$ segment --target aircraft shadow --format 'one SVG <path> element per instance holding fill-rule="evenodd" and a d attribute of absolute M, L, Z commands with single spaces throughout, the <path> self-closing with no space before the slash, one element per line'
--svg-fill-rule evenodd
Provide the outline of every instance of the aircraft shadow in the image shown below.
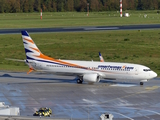
<path fill-rule="evenodd" d="M 101 80 L 100 83 L 104 83 L 113 84 L 119 84 L 132 85 L 138 85 L 135 83 L 128 82 L 120 81 L 116 80 L 118 81 L 115 80 Z"/>
<path fill-rule="evenodd" d="M 28 76 L 28 77 L 23 76 L 25 77 L 21 76 L 12 76 L 9 74 L 2 74 L 4 75 L 0 75 L 0 77 L 13 78 L 22 79 L 26 79 L 27 81 L 27 79 L 31 80 L 35 80 L 33 81 L 30 83 L 73 83 L 77 84 L 76 79 L 77 78 L 71 79 L 69 79 L 65 78 L 67 79 L 63 78 L 64 79 L 60 78 L 44 78 L 36 77 L 32 77 Z M 114 84 L 118 84 L 133 85 L 138 85 L 136 83 L 126 82 L 119 81 L 113 80 L 102 80 L 98 83 Z M 25 82 L 21 83 L 17 83 L 19 84 L 23 84 L 27 83 L 28 84 L 27 82 L 23 83 Z M 36 80 L 38 81 L 34 82 Z"/>
<path fill-rule="evenodd" d="M 0 77 L 13 78 L 22 79 L 24 79 L 28 80 L 27 79 L 36 81 L 35 80 L 37 80 L 37 81 L 38 82 L 33 82 L 31 83 L 76 83 L 75 79 L 69 79 L 65 78 L 67 79 L 63 78 L 64 79 L 58 78 L 45 78 L 35 77 L 31 77 L 27 76 L 29 77 L 17 76 L 12 76 L 8 74 L 4 74 L 0 76 Z M 38 81 L 42 81 L 40 82 L 39 82 Z"/>

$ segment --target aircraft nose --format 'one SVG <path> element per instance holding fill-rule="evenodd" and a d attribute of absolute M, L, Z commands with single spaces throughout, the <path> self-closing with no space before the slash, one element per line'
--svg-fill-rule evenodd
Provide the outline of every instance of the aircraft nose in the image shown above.
<path fill-rule="evenodd" d="M 157 77 L 157 73 L 153 72 L 152 74 L 153 78 Z"/>

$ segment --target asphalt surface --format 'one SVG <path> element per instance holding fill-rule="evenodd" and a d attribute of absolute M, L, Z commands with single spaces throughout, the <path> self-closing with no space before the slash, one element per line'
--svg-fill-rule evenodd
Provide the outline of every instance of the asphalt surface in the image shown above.
<path fill-rule="evenodd" d="M 117 30 L 136 30 L 151 29 L 160 29 L 160 24 L 150 24 L 148 25 L 133 25 L 117 26 L 99 26 L 83 27 L 70 27 L 54 28 L 28 28 L 24 29 L 26 28 L 22 29 L 0 29 L 0 34 L 19 34 L 22 30 L 26 30 L 30 33 L 35 33 L 50 32 L 79 32 L 94 31 L 102 31 Z"/>
<path fill-rule="evenodd" d="M 3 72 L 2 70 L 0 73 L 0 102 L 5 102 L 7 105 L 19 107 L 21 116 L 26 118 L 32 119 L 33 113 L 41 107 L 48 107 L 52 109 L 54 115 L 49 119 L 61 119 L 84 120 L 98 120 L 100 115 L 107 112 L 114 115 L 114 120 L 159 120 L 160 116 L 160 78 L 153 79 L 144 84 L 144 86 L 140 86 L 138 81 L 103 81 L 103 80 L 99 83 L 93 84 L 89 84 L 85 83 L 79 86 L 74 79 L 74 77 L 59 76 L 51 74 L 36 73 L 32 73 L 28 75 L 25 73 Z"/>

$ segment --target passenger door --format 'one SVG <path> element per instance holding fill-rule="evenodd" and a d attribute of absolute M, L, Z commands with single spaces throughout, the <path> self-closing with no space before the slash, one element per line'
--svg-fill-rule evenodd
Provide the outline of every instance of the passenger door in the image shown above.
<path fill-rule="evenodd" d="M 135 67 L 135 75 L 138 75 L 138 69 L 139 68 Z"/>

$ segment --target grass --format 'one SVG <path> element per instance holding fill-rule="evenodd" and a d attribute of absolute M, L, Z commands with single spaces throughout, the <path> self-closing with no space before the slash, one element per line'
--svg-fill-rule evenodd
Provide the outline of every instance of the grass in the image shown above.
<path fill-rule="evenodd" d="M 64 59 L 85 60 L 90 60 L 99 61 L 98 53 L 100 50 L 105 60 L 105 61 L 114 62 L 125 62 L 141 64 L 149 67 L 160 75 L 160 61 L 159 63 L 160 57 L 160 30 L 142 30 L 140 31 L 137 30 L 133 31 L 109 31 L 93 32 L 89 32 L 83 33 L 85 32 L 61 33 L 54 33 L 34 34 L 30 34 L 32 38 L 39 48 L 41 52 L 49 56 L 59 59 Z M 1 35 L 0 40 L 1 44 L 0 45 L 0 70 L 26 71 L 28 70 L 27 66 L 23 63 L 5 60 L 5 58 L 25 59 L 24 47 L 23 46 L 22 39 L 20 33 L 15 35 Z"/>
<path fill-rule="evenodd" d="M 86 12 L 44 12 L 43 15 L 43 20 L 40 20 L 40 13 L 1 13 L 0 16 L 0 29 L 9 28 L 33 28 L 52 27 L 60 27 L 65 26 L 63 27 L 70 26 L 101 26 L 120 25 L 139 24 L 159 24 L 160 19 L 160 15 L 156 13 L 158 12 L 156 11 L 125 11 L 129 13 L 130 13 L 131 16 L 128 18 L 124 18 L 126 17 L 120 18 L 119 16 L 119 12 L 115 11 L 109 12 L 111 11 L 108 11 L 104 12 L 90 12 L 89 16 L 87 18 Z M 146 13 L 148 17 L 144 18 L 144 16 Z"/>

